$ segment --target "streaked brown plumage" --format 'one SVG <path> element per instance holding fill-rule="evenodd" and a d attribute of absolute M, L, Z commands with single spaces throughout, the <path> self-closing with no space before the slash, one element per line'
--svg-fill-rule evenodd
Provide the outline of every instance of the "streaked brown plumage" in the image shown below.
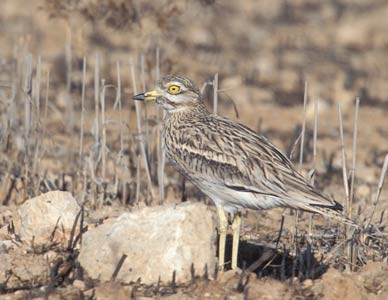
<path fill-rule="evenodd" d="M 166 153 L 177 169 L 213 200 L 218 209 L 220 216 L 220 223 L 225 221 L 223 210 L 235 214 L 239 208 L 260 209 L 266 209 L 276 207 L 290 207 L 328 216 L 347 223 L 353 223 L 340 213 L 342 206 L 334 200 L 318 191 L 296 170 L 291 161 L 264 137 L 245 126 L 223 117 L 209 113 L 204 104 L 199 90 L 190 80 L 182 77 L 170 76 L 162 78 L 154 91 L 135 96 L 136 100 L 154 100 L 167 111 L 163 124 L 163 137 Z M 232 267 L 236 267 L 236 262 L 232 262 Z"/>

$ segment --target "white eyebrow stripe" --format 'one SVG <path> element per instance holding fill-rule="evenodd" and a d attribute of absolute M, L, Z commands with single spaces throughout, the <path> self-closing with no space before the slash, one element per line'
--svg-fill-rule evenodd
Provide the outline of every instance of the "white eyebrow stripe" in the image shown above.
<path fill-rule="evenodd" d="M 168 86 L 175 85 L 182 87 L 184 85 L 180 82 L 176 81 L 172 82 L 171 81 L 168 85 Z"/>

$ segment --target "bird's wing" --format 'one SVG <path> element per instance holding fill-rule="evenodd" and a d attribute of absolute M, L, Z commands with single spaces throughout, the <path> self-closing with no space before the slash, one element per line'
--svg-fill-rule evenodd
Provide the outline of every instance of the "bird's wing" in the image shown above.
<path fill-rule="evenodd" d="M 180 136 L 184 139 L 181 151 L 187 159 L 186 164 L 191 164 L 190 169 L 194 171 L 193 178 L 206 170 L 207 174 L 201 178 L 203 180 L 242 192 L 270 195 L 281 199 L 287 206 L 315 211 L 314 206 L 318 206 L 340 209 L 341 205 L 328 197 L 320 193 L 306 181 L 304 177 L 296 171 L 290 160 L 265 138 L 245 126 L 215 115 L 209 115 L 203 122 L 199 122 L 186 133 L 182 131 Z"/>

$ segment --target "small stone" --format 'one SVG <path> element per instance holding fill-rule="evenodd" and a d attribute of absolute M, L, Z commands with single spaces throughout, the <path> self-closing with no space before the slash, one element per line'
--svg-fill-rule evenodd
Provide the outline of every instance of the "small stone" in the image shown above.
<path fill-rule="evenodd" d="M 310 279 L 305 279 L 307 280 L 303 281 L 303 286 L 304 288 L 308 288 L 312 286 L 313 285 L 313 281 Z"/>
<path fill-rule="evenodd" d="M 1 241 L 0 242 L 0 253 L 7 253 L 14 245 L 12 241 L 10 240 L 3 240 Z"/>
<path fill-rule="evenodd" d="M 83 290 L 87 287 L 86 286 L 84 282 L 80 280 L 74 280 L 73 285 L 74 287 L 78 289 Z"/>
<path fill-rule="evenodd" d="M 103 224 L 85 233 L 83 237 L 83 242 L 80 250 L 79 261 L 81 265 L 92 278 L 104 281 L 110 280 L 121 258 L 127 255 L 116 277 L 116 281 L 126 283 L 135 282 L 140 278 L 142 283 L 148 284 L 158 282 L 159 278 L 163 283 L 171 282 L 174 271 L 177 282 L 185 282 L 191 280 L 191 266 L 194 266 L 196 275 L 203 276 L 207 267 L 208 272 L 215 268 L 215 240 L 216 234 L 213 216 L 209 208 L 201 203 L 189 203 L 159 207 L 149 207 L 133 213 L 124 213 L 113 222 Z"/>
<path fill-rule="evenodd" d="M 25 241 L 31 241 L 34 237 L 34 245 L 45 243 L 50 240 L 55 227 L 56 225 L 57 227 L 54 234 L 54 240 L 67 241 L 77 214 L 79 212 L 80 208 L 77 202 L 69 192 L 56 191 L 52 191 L 28 200 L 17 210 L 21 220 L 21 226 L 19 232 L 21 239 Z"/>

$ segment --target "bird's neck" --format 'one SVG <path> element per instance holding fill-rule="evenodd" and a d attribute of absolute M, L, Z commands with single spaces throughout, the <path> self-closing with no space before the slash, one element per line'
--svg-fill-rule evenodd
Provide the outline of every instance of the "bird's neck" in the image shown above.
<path fill-rule="evenodd" d="M 195 126 L 198 122 L 199 119 L 206 117 L 209 113 L 203 103 L 200 103 L 199 105 L 182 108 L 178 110 L 167 111 L 164 117 L 163 126 L 163 135 L 165 138 L 167 133 L 171 134 L 177 130 L 177 134 L 184 128 Z"/>
<path fill-rule="evenodd" d="M 173 110 L 171 110 L 167 111 L 166 116 L 167 119 L 171 119 L 192 118 L 200 116 L 209 114 L 209 113 L 206 107 L 203 102 L 197 102 L 196 105 L 180 107 Z"/>

